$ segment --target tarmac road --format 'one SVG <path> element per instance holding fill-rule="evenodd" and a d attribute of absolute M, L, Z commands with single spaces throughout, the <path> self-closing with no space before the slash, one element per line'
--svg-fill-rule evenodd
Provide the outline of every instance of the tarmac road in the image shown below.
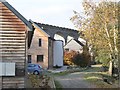
<path fill-rule="evenodd" d="M 84 72 L 75 72 L 77 73 L 73 73 L 63 76 L 59 76 L 55 77 L 55 81 L 56 79 L 62 86 L 62 88 L 95 88 L 95 86 L 91 84 L 84 80 L 83 75 L 84 77 Z"/>

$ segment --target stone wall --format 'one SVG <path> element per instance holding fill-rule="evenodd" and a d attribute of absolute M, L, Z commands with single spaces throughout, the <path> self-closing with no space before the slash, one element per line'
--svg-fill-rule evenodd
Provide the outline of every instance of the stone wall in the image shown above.
<path fill-rule="evenodd" d="M 31 55 L 32 63 L 37 63 L 41 65 L 42 65 L 43 68 L 48 68 L 48 37 L 40 30 L 36 28 L 34 31 L 34 33 L 30 47 L 28 50 L 28 55 Z M 37 62 L 37 55 L 44 55 L 43 60 L 43 62 Z M 41 39 L 42 44 L 40 48 L 39 46 L 39 39 Z"/>

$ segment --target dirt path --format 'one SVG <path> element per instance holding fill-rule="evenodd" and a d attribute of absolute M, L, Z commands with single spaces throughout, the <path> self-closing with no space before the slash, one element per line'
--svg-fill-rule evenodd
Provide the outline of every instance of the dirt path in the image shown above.
<path fill-rule="evenodd" d="M 73 73 L 63 76 L 56 76 L 55 79 L 56 80 L 61 84 L 63 88 L 95 88 L 95 86 L 87 82 L 83 79 L 84 73 L 85 72 L 75 72 L 77 73 Z"/>

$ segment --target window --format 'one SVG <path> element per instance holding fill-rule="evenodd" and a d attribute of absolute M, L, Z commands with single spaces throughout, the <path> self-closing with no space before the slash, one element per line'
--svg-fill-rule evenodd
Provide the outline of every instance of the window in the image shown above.
<path fill-rule="evenodd" d="M 28 55 L 28 63 L 31 63 L 31 55 Z"/>
<path fill-rule="evenodd" d="M 65 52 L 66 50 L 68 53 L 69 49 L 70 48 L 65 48 Z"/>
<path fill-rule="evenodd" d="M 43 62 L 43 55 L 37 55 L 37 62 Z"/>
<path fill-rule="evenodd" d="M 40 38 L 39 41 L 39 46 L 43 45 L 40 43 L 42 43 Z"/>

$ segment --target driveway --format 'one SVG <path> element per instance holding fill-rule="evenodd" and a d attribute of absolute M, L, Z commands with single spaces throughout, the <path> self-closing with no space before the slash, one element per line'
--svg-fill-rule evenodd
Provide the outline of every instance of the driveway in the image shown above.
<path fill-rule="evenodd" d="M 62 88 L 95 88 L 95 86 L 87 82 L 83 79 L 84 75 L 84 72 L 75 72 L 77 73 L 73 73 L 63 76 L 56 76 L 55 79 L 57 81 L 62 85 Z"/>

